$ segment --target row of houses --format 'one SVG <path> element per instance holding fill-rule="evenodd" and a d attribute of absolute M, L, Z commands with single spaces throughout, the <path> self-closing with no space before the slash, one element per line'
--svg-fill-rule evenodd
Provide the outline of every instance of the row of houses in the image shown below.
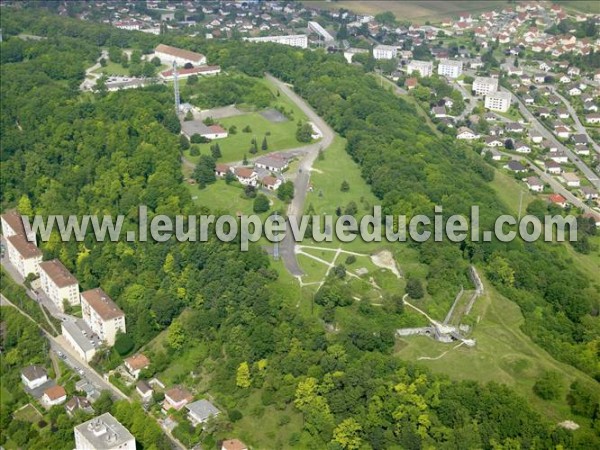
<path fill-rule="evenodd" d="M 215 175 L 220 178 L 226 177 L 228 173 L 232 173 L 235 177 L 242 185 L 255 187 L 260 185 L 266 189 L 274 191 L 278 189 L 284 181 L 281 175 L 289 166 L 289 160 L 285 157 L 273 152 L 273 154 L 262 156 L 256 160 L 253 167 L 235 167 L 224 164 L 217 164 L 215 170 Z"/>

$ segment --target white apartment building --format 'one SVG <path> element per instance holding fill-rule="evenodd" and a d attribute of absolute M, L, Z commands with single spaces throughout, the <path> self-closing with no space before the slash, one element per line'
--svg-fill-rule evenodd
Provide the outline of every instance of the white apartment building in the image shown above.
<path fill-rule="evenodd" d="M 134 436 L 119 422 L 109 413 L 105 413 L 84 423 L 79 424 L 74 428 L 75 444 L 75 450 L 136 450 L 136 442 Z"/>
<path fill-rule="evenodd" d="M 80 301 L 78 281 L 58 259 L 40 262 L 40 276 L 41 288 L 57 307 L 59 309 L 64 312 L 64 301 L 66 300 L 70 306 L 78 305 Z"/>
<path fill-rule="evenodd" d="M 162 44 L 160 44 L 154 49 L 155 55 L 160 59 L 162 64 L 172 65 L 175 61 L 179 67 L 189 63 L 195 66 L 206 65 L 206 57 L 202 54 L 183 49 L 178 48 Z"/>
<path fill-rule="evenodd" d="M 410 75 L 415 72 L 419 72 L 421 77 L 428 77 L 432 75 L 433 71 L 433 62 L 429 61 L 411 60 L 407 66 L 407 74 Z"/>
<path fill-rule="evenodd" d="M 2 232 L 3 236 L 7 238 L 11 236 L 17 235 L 22 235 L 27 237 L 27 240 L 31 242 L 36 245 L 36 236 L 34 232 L 30 230 L 28 234 L 26 231 L 22 221 L 21 215 L 14 211 L 10 211 L 0 216 L 0 220 L 2 227 Z"/>
<path fill-rule="evenodd" d="M 511 93 L 507 92 L 502 92 L 500 91 L 498 92 L 491 93 L 485 96 L 485 100 L 484 104 L 485 108 L 496 111 L 505 112 L 510 108 L 511 100 Z"/>
<path fill-rule="evenodd" d="M 472 86 L 472 90 L 475 95 L 485 95 L 496 92 L 498 89 L 498 79 L 489 77 L 476 77 L 474 81 Z"/>
<path fill-rule="evenodd" d="M 308 48 L 308 35 L 284 35 L 282 36 L 270 36 L 258 37 L 246 38 L 244 39 L 250 42 L 263 43 L 268 42 L 291 46 L 296 47 L 304 48 Z"/>
<path fill-rule="evenodd" d="M 81 300 L 82 316 L 85 322 L 91 329 L 95 333 L 110 346 L 114 345 L 117 332 L 119 331 L 126 332 L 125 318 L 125 314 L 101 288 L 97 288 L 81 293 Z"/>
<path fill-rule="evenodd" d="M 458 78 L 462 74 L 463 68 L 463 62 L 461 61 L 450 60 L 446 59 L 442 59 L 439 63 L 438 68 L 438 73 L 439 75 L 451 78 Z"/>
<path fill-rule="evenodd" d="M 395 58 L 397 55 L 397 47 L 393 46 L 385 45 L 378 45 L 373 48 L 373 55 L 374 59 L 387 59 L 387 60 Z"/>
<path fill-rule="evenodd" d="M 43 255 L 41 250 L 35 245 L 27 240 L 23 235 L 16 234 L 6 238 L 9 260 L 23 278 L 26 278 L 28 274 L 32 273 L 38 276 L 39 272 L 39 264 L 41 263 Z"/>

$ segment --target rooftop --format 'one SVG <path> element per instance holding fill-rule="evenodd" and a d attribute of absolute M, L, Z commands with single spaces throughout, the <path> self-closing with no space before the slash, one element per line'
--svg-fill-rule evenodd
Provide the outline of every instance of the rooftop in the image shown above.
<path fill-rule="evenodd" d="M 212 416 L 219 414 L 220 412 L 212 403 L 207 400 L 203 399 L 186 405 L 186 407 L 190 412 L 201 420 L 205 420 Z"/>
<path fill-rule="evenodd" d="M 71 337 L 79 346 L 84 352 L 87 352 L 94 349 L 95 347 L 90 340 L 89 336 L 93 334 L 92 330 L 88 327 L 82 319 L 79 319 L 76 321 L 67 320 L 60 323 L 64 333 L 65 330 Z M 82 333 L 85 329 L 87 336 Z"/>
<path fill-rule="evenodd" d="M 44 395 L 48 397 L 51 400 L 56 400 L 62 397 L 66 396 L 66 392 L 64 388 L 62 386 L 56 385 L 49 388 L 45 391 L 44 390 Z"/>
<path fill-rule="evenodd" d="M 32 365 L 24 368 L 21 372 L 23 376 L 27 379 L 31 381 L 41 378 L 47 375 L 45 368 L 39 365 Z"/>
<path fill-rule="evenodd" d="M 124 316 L 123 312 L 109 296 L 100 288 L 96 288 L 83 292 L 81 295 L 89 304 L 92 309 L 104 320 L 110 320 L 115 318 Z"/>
<path fill-rule="evenodd" d="M 15 233 L 25 235 L 25 231 L 21 216 L 20 214 L 13 210 L 14 211 L 9 211 L 4 214 L 0 216 L 8 225 Z M 7 230 L 4 230 L 5 235 Z"/>
<path fill-rule="evenodd" d="M 136 354 L 126 359 L 125 361 L 129 367 L 130 366 L 133 370 L 139 370 L 143 369 L 149 365 L 150 363 L 149 359 L 144 355 L 142 354 Z"/>
<path fill-rule="evenodd" d="M 102 415 L 76 426 L 75 430 L 85 437 L 88 442 L 97 450 L 112 449 L 124 444 L 129 441 L 134 439 L 133 435 L 108 412 Z"/>
<path fill-rule="evenodd" d="M 35 245 L 27 240 L 23 235 L 18 234 L 8 237 L 7 240 L 17 251 L 24 259 L 27 259 L 40 257 L 43 255 L 41 250 Z"/>
<path fill-rule="evenodd" d="M 170 46 L 164 44 L 160 44 L 155 48 L 155 52 L 158 52 L 170 55 L 176 57 L 196 62 L 200 62 L 204 57 L 202 54 L 191 51 Z"/>
<path fill-rule="evenodd" d="M 53 260 L 41 262 L 40 265 L 40 269 L 44 271 L 53 282 L 60 288 L 73 285 L 78 284 L 77 280 L 61 262 L 61 261 L 57 259 L 53 259 Z"/>
<path fill-rule="evenodd" d="M 224 440 L 222 443 L 222 449 L 227 450 L 246 450 L 247 448 L 246 444 L 245 444 L 241 441 L 237 439 L 227 439 L 229 440 Z"/>
<path fill-rule="evenodd" d="M 187 399 L 188 401 L 192 399 L 192 394 L 186 389 L 179 387 L 174 387 L 165 392 L 165 396 L 168 396 L 173 402 L 178 403 L 182 401 Z"/>

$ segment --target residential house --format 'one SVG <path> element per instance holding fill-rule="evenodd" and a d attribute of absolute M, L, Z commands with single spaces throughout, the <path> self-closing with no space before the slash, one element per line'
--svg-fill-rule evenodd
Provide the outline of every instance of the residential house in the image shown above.
<path fill-rule="evenodd" d="M 170 389 L 165 392 L 165 396 L 163 404 L 163 410 L 167 411 L 171 409 L 180 410 L 191 401 L 193 397 L 191 393 L 187 389 L 180 387 L 175 387 Z"/>
<path fill-rule="evenodd" d="M 33 243 L 28 241 L 26 237 L 20 234 L 16 234 L 6 238 L 8 256 L 9 260 L 23 278 L 26 278 L 29 273 L 37 275 L 39 274 L 39 264 L 41 263 L 43 255 L 41 250 Z"/>
<path fill-rule="evenodd" d="M 225 177 L 227 173 L 231 172 L 231 167 L 228 165 L 220 163 L 217 163 L 215 167 L 215 175 L 218 177 Z"/>
<path fill-rule="evenodd" d="M 536 130 L 532 130 L 531 132 L 530 130 L 529 136 L 532 142 L 536 143 L 534 144 L 538 144 L 542 143 L 543 139 L 543 137 L 541 133 Z"/>
<path fill-rule="evenodd" d="M 281 185 L 282 184 L 282 180 L 271 176 L 265 176 L 261 181 L 262 186 L 267 189 L 270 190 L 274 191 L 278 189 Z"/>
<path fill-rule="evenodd" d="M 582 94 L 582 93 L 581 89 L 577 86 L 571 86 L 567 91 L 570 96 L 578 96 Z"/>
<path fill-rule="evenodd" d="M 64 305 L 65 301 L 69 306 L 74 306 L 80 304 L 79 286 L 78 281 L 62 263 L 57 259 L 52 260 L 39 263 L 40 273 L 40 283 L 42 289 L 58 309 L 64 312 Z"/>
<path fill-rule="evenodd" d="M 439 63 L 438 68 L 438 74 L 450 78 L 458 78 L 462 74 L 463 66 L 463 62 L 459 61 L 446 59 L 442 59 Z"/>
<path fill-rule="evenodd" d="M 80 410 L 88 414 L 94 413 L 94 411 L 90 402 L 87 398 L 79 396 L 72 396 L 65 404 L 65 409 L 68 415 L 71 417 L 75 414 L 76 411 Z"/>
<path fill-rule="evenodd" d="M 435 118 L 439 118 L 446 117 L 446 110 L 445 106 L 435 106 L 431 109 L 431 113 Z"/>
<path fill-rule="evenodd" d="M 523 125 L 517 122 L 510 122 L 512 123 L 508 123 L 505 127 L 505 131 L 509 133 L 513 133 L 517 134 L 519 133 L 523 133 L 524 129 Z"/>
<path fill-rule="evenodd" d="M 560 194 L 555 193 L 551 195 L 550 195 L 548 199 L 552 203 L 564 208 L 568 205 L 568 203 L 565 197 Z"/>
<path fill-rule="evenodd" d="M 575 173 L 571 172 L 566 172 L 561 175 L 563 180 L 568 187 L 580 187 L 580 180 L 578 176 Z"/>
<path fill-rule="evenodd" d="M 48 381 L 48 377 L 45 368 L 39 365 L 31 365 L 21 370 L 21 379 L 24 385 L 29 389 L 34 389 L 42 385 Z"/>
<path fill-rule="evenodd" d="M 151 386 L 144 380 L 140 380 L 136 385 L 136 391 L 140 396 L 142 399 L 142 401 L 146 402 L 150 400 L 151 399 L 153 394 L 153 390 Z"/>
<path fill-rule="evenodd" d="M 181 131 L 187 138 L 191 140 L 193 135 L 198 135 L 210 140 L 218 139 L 222 139 L 228 137 L 228 132 L 224 128 L 217 124 L 209 125 L 211 126 L 205 125 L 201 120 L 192 120 L 190 121 L 183 121 L 181 125 Z"/>
<path fill-rule="evenodd" d="M 514 144 L 514 151 L 518 153 L 521 153 L 526 154 L 531 153 L 531 147 L 525 143 L 521 141 L 516 141 Z"/>
<path fill-rule="evenodd" d="M 528 177 L 526 183 L 528 187 L 531 191 L 538 192 L 543 192 L 544 186 L 543 182 L 537 177 L 533 176 L 535 177 Z"/>
<path fill-rule="evenodd" d="M 496 137 L 493 136 L 489 136 L 484 138 L 484 142 L 486 146 L 491 147 L 499 147 L 504 146 L 504 142 L 500 139 Z"/>
<path fill-rule="evenodd" d="M 590 150 L 587 144 L 581 144 L 577 143 L 579 144 L 575 144 L 575 152 L 579 155 L 585 156 L 589 156 L 590 152 Z"/>
<path fill-rule="evenodd" d="M 503 128 L 498 126 L 495 126 L 490 128 L 489 133 L 492 136 L 500 136 L 504 135 L 504 130 Z"/>
<path fill-rule="evenodd" d="M 582 195 L 585 200 L 594 200 L 599 198 L 599 193 L 593 188 L 589 186 L 585 186 L 581 187 L 580 191 Z"/>
<path fill-rule="evenodd" d="M 545 172 L 555 175 L 558 175 L 562 173 L 562 168 L 559 163 L 556 162 L 552 160 L 547 160 L 545 161 L 544 162 L 544 166 Z"/>
<path fill-rule="evenodd" d="M 568 128 L 564 126 L 559 126 L 555 127 L 555 134 L 559 137 L 564 139 L 568 139 L 570 136 L 570 132 Z"/>
<path fill-rule="evenodd" d="M 246 444 L 245 444 L 241 441 L 237 439 L 227 439 L 229 440 L 224 440 L 221 444 L 221 450 L 248 450 L 248 448 Z"/>
<path fill-rule="evenodd" d="M 562 84 L 570 83 L 572 80 L 568 75 L 564 75 L 564 74 L 559 77 L 558 81 Z"/>
<path fill-rule="evenodd" d="M 478 139 L 479 135 L 475 134 L 472 130 L 466 127 L 460 127 L 457 134 L 456 138 L 458 139 L 465 140 L 469 140 Z"/>
<path fill-rule="evenodd" d="M 6 238 L 16 235 L 21 235 L 26 237 L 28 241 L 36 245 L 36 237 L 35 233 L 30 229 L 28 233 L 25 229 L 21 215 L 14 211 L 8 211 L 0 216 L 0 222 L 2 226 L 2 235 Z"/>
<path fill-rule="evenodd" d="M 125 314 L 107 294 L 100 288 L 96 288 L 81 293 L 81 301 L 82 315 L 83 319 L 93 332 L 99 336 L 101 340 L 105 341 L 109 346 L 113 346 L 118 332 L 126 332 Z"/>
<path fill-rule="evenodd" d="M 405 81 L 405 86 L 407 90 L 411 90 L 416 88 L 418 84 L 418 82 L 417 78 L 407 78 Z"/>
<path fill-rule="evenodd" d="M 590 124 L 599 124 L 600 122 L 600 114 L 596 113 L 594 114 L 590 114 L 586 115 L 586 122 Z"/>
<path fill-rule="evenodd" d="M 583 103 L 584 111 L 597 113 L 599 111 L 599 107 L 592 101 L 588 101 Z"/>
<path fill-rule="evenodd" d="M 551 95 L 548 97 L 548 101 L 551 105 L 556 106 L 561 104 L 562 103 L 560 99 L 555 95 Z"/>
<path fill-rule="evenodd" d="M 567 119 L 571 116 L 570 115 L 567 109 L 563 107 L 555 109 L 555 113 L 559 118 L 563 119 Z"/>
<path fill-rule="evenodd" d="M 535 74 L 533 77 L 533 81 L 538 84 L 541 84 L 545 82 L 545 74 Z"/>
<path fill-rule="evenodd" d="M 539 70 L 541 70 L 545 72 L 549 72 L 551 70 L 551 66 L 546 62 L 541 62 L 539 66 Z"/>
<path fill-rule="evenodd" d="M 532 105 L 535 103 L 535 98 L 530 95 L 526 93 L 522 96 L 524 103 L 531 106 Z"/>
<path fill-rule="evenodd" d="M 143 354 L 140 353 L 125 359 L 124 364 L 128 372 L 136 379 L 139 377 L 140 372 L 146 368 L 150 365 L 150 360 Z"/>
<path fill-rule="evenodd" d="M 162 44 L 159 44 L 154 51 L 154 55 L 160 59 L 162 64 L 165 64 L 171 66 L 175 62 L 177 65 L 182 66 L 189 63 L 195 66 L 199 66 L 206 65 L 206 57 L 202 54 L 183 49 L 178 48 Z"/>
<path fill-rule="evenodd" d="M 75 450 L 136 450 L 136 442 L 134 436 L 119 422 L 109 413 L 105 413 L 86 422 L 81 423 L 74 428 L 75 446 Z"/>
<path fill-rule="evenodd" d="M 509 111 L 511 100 L 511 93 L 499 91 L 485 95 L 484 107 L 488 109 L 503 112 Z"/>
<path fill-rule="evenodd" d="M 527 171 L 527 168 L 520 163 L 519 161 L 511 160 L 503 167 L 513 172 L 518 173 L 522 173 Z"/>
<path fill-rule="evenodd" d="M 289 164 L 287 159 L 276 154 L 271 154 L 258 158 L 255 162 L 255 167 L 273 172 L 280 172 L 288 168 Z"/>
<path fill-rule="evenodd" d="M 220 74 L 221 70 L 220 66 L 216 65 L 205 66 L 186 68 L 177 68 L 177 75 L 178 79 L 184 79 L 188 78 L 193 75 L 198 76 L 207 76 Z M 162 71 L 159 75 L 162 80 L 167 81 L 174 81 L 174 73 L 173 69 L 167 69 L 169 70 Z"/>
<path fill-rule="evenodd" d="M 43 395 L 41 401 L 45 406 L 49 408 L 49 407 L 61 404 L 65 402 L 67 397 L 67 393 L 63 387 L 58 385 L 54 385 L 45 390 Z"/>
<path fill-rule="evenodd" d="M 541 118 L 549 118 L 550 116 L 550 111 L 549 109 L 545 107 L 542 107 L 538 109 L 538 116 Z"/>
<path fill-rule="evenodd" d="M 589 142 L 586 134 L 574 134 L 572 137 L 573 142 L 577 145 L 578 144 L 586 145 L 587 146 Z"/>
<path fill-rule="evenodd" d="M 233 172 L 237 179 L 242 185 L 249 186 L 257 186 L 257 173 L 253 169 L 244 167 L 237 167 L 233 168 Z"/>
<path fill-rule="evenodd" d="M 492 148 L 491 147 L 488 151 L 489 154 L 490 152 L 491 158 L 494 161 L 500 161 L 502 158 L 502 154 L 496 150 Z"/>
<path fill-rule="evenodd" d="M 210 417 L 217 416 L 220 412 L 212 403 L 207 400 L 203 399 L 192 403 L 186 406 L 186 408 L 188 411 L 188 418 L 194 426 L 205 423 Z"/>

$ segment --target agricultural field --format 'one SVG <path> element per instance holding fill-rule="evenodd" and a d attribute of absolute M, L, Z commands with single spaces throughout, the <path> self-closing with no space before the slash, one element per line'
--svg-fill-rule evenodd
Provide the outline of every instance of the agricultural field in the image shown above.
<path fill-rule="evenodd" d="M 488 11 L 504 7 L 508 5 L 508 1 L 493 0 L 489 1 L 466 1 L 462 0 L 438 1 L 381 1 L 377 0 L 365 2 L 349 1 L 342 0 L 334 2 L 312 1 L 303 2 L 306 6 L 335 10 L 344 8 L 357 13 L 373 15 L 388 11 L 393 12 L 398 20 L 409 20 L 416 23 L 423 23 L 427 21 L 434 21 L 448 17 L 455 18 L 461 13 L 466 12 L 473 13 Z"/>

